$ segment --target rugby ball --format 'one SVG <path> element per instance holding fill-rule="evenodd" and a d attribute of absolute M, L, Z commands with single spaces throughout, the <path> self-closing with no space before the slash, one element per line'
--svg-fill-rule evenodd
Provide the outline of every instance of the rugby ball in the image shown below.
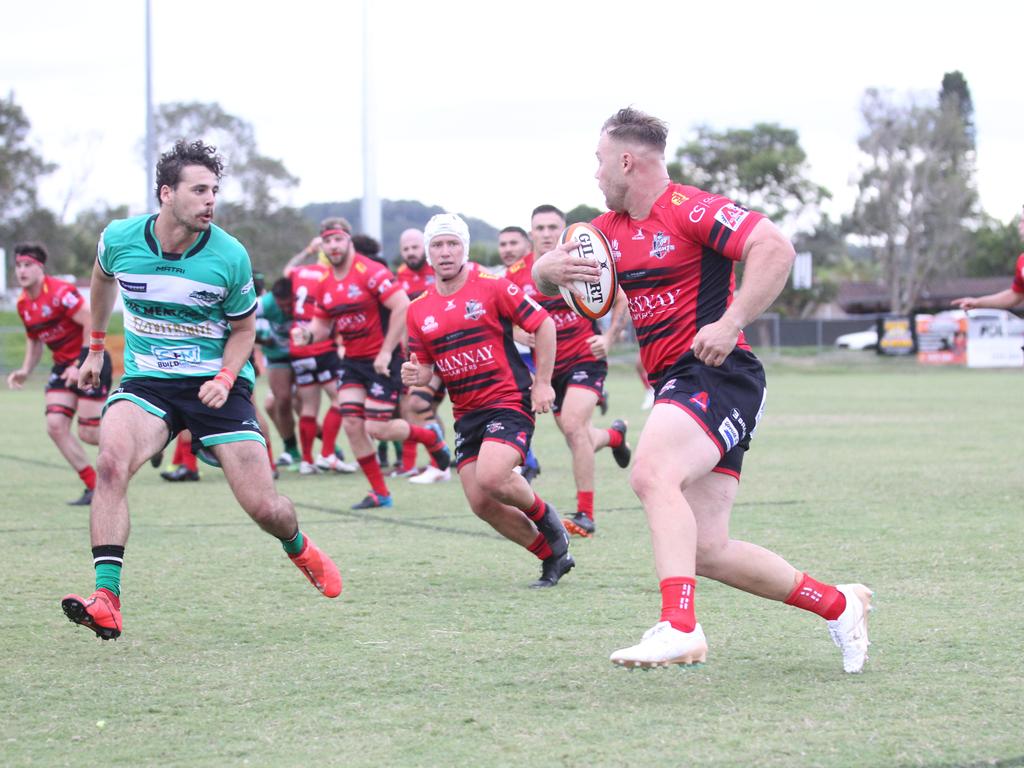
<path fill-rule="evenodd" d="M 575 281 L 568 286 L 559 286 L 559 290 L 568 306 L 581 316 L 588 319 L 596 319 L 604 316 L 610 311 L 618 288 L 618 281 L 609 243 L 602 232 L 589 223 L 580 222 L 572 224 L 565 228 L 561 234 L 559 242 L 563 244 L 571 241 L 580 244 L 575 254 L 594 260 L 601 268 L 601 274 L 598 283 Z"/>

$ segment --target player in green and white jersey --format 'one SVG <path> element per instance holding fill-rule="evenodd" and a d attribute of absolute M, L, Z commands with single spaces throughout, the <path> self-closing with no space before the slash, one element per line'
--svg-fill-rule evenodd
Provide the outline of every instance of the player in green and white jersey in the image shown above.
<path fill-rule="evenodd" d="M 252 400 L 253 372 L 249 359 L 254 344 L 256 299 L 248 254 L 240 243 L 212 222 L 223 164 L 215 149 L 200 142 L 179 141 L 156 165 L 156 191 L 160 206 L 158 214 L 111 222 L 101 236 L 91 282 L 92 326 L 89 353 L 80 367 L 80 387 L 92 386 L 98 381 L 106 330 L 118 289 L 125 307 L 125 376 L 108 399 L 100 427 L 98 481 L 91 508 L 90 527 L 97 588 L 88 599 L 71 593 L 61 603 L 70 621 L 88 627 L 105 640 L 121 634 L 120 579 L 130 524 L 126 496 L 129 479 L 180 430 L 191 430 L 194 446 L 202 446 L 215 455 L 239 504 L 262 529 L 281 540 L 284 549 L 308 579 L 327 597 L 338 597 L 342 586 L 337 566 L 298 528 L 293 502 L 276 491 Z"/>
<path fill-rule="evenodd" d="M 297 467 L 301 457 L 296 439 L 292 392 L 294 380 L 289 351 L 289 336 L 293 321 L 293 299 L 291 283 L 287 278 L 280 278 L 273 285 L 270 292 L 265 293 L 259 297 L 256 313 L 257 317 L 257 343 L 261 344 L 267 364 L 267 379 L 270 389 L 265 405 L 267 412 L 283 440 L 285 449 L 277 461 L 278 466 L 293 464 Z"/>

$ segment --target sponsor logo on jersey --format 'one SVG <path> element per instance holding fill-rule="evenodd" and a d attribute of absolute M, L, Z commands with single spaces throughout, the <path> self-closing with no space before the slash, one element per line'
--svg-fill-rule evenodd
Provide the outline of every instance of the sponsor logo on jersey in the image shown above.
<path fill-rule="evenodd" d="M 436 368 L 444 374 L 455 375 L 476 370 L 481 366 L 494 363 L 493 345 L 490 344 L 464 351 L 454 352 L 446 356 L 435 359 Z"/>
<path fill-rule="evenodd" d="M 675 389 L 677 380 L 676 378 L 672 378 L 662 386 L 658 393 L 658 396 L 664 395 L 665 393 Z"/>
<path fill-rule="evenodd" d="M 503 423 L 499 421 L 493 421 L 488 423 L 485 429 L 487 433 L 492 434 L 499 432 L 503 429 Z"/>
<path fill-rule="evenodd" d="M 466 300 L 465 309 L 465 319 L 473 320 L 477 320 L 487 313 L 480 301 L 473 299 Z"/>
<path fill-rule="evenodd" d="M 251 428 L 256 431 L 260 431 L 260 427 L 258 421 L 254 419 L 248 419 L 241 422 L 243 426 L 247 426 Z"/>
<path fill-rule="evenodd" d="M 690 212 L 688 217 L 690 222 L 695 224 L 700 222 L 703 218 L 707 211 L 707 206 L 698 204 L 693 207 Z"/>
<path fill-rule="evenodd" d="M 514 296 L 519 292 L 519 288 L 516 284 L 510 283 L 506 289 L 509 295 Z"/>
<path fill-rule="evenodd" d="M 457 307 L 454 299 L 449 299 L 445 307 L 445 311 L 453 310 Z"/>
<path fill-rule="evenodd" d="M 700 408 L 702 412 L 706 413 L 709 405 L 709 397 L 707 391 L 701 391 L 693 394 L 689 399 L 690 403 Z"/>
<path fill-rule="evenodd" d="M 621 251 L 619 245 L 619 241 L 616 239 L 612 239 L 610 242 L 611 255 L 614 262 L 618 262 L 621 257 Z"/>
<path fill-rule="evenodd" d="M 129 329 L 143 335 L 188 336 L 213 338 L 218 336 L 212 328 L 202 324 L 182 324 L 150 320 L 132 315 Z"/>
<path fill-rule="evenodd" d="M 671 202 L 673 205 L 678 206 L 689 199 L 689 197 L 679 191 L 675 191 L 671 196 Z"/>
<path fill-rule="evenodd" d="M 254 281 L 251 277 L 248 282 L 244 285 L 242 287 L 240 291 L 241 294 L 244 295 L 254 291 Z"/>
<path fill-rule="evenodd" d="M 178 274 L 185 274 L 185 270 L 182 268 L 174 266 L 162 266 L 164 265 L 156 267 L 156 272 L 166 272 Z"/>
<path fill-rule="evenodd" d="M 659 232 L 653 235 L 650 256 L 660 260 L 671 252 L 675 250 L 675 246 L 670 244 L 670 237 L 659 231 Z"/>
<path fill-rule="evenodd" d="M 187 308 L 178 308 L 161 305 L 145 305 L 130 298 L 125 298 L 124 304 L 127 309 L 134 314 L 155 317 L 177 318 L 185 321 L 200 322 L 205 319 L 205 315 L 198 311 Z"/>
<path fill-rule="evenodd" d="M 425 318 L 423 325 L 421 326 L 421 330 L 426 333 L 430 332 L 437 329 L 439 327 L 434 316 L 430 315 Z"/>
<path fill-rule="evenodd" d="M 718 433 L 722 438 L 725 448 L 725 452 L 727 452 L 736 446 L 740 439 L 740 435 L 736 427 L 730 419 L 726 417 L 719 426 Z"/>
<path fill-rule="evenodd" d="M 718 210 L 715 215 L 715 220 L 719 222 L 731 230 L 736 231 L 740 225 L 749 214 L 748 210 L 734 204 L 727 204 Z"/>
<path fill-rule="evenodd" d="M 359 287 L 354 284 L 349 284 L 347 291 L 347 297 L 350 299 L 354 299 L 359 297 L 362 293 Z"/>
<path fill-rule="evenodd" d="M 633 235 L 631 239 L 635 241 L 641 241 L 645 239 L 645 235 L 642 228 L 638 227 L 637 232 Z"/>
<path fill-rule="evenodd" d="M 631 316 L 635 322 L 642 320 L 675 305 L 678 297 L 682 293 L 682 288 L 675 288 L 659 294 L 634 296 L 627 299 Z"/>
<path fill-rule="evenodd" d="M 199 302 L 206 303 L 212 303 L 222 300 L 222 295 L 221 294 L 203 289 L 199 289 L 190 293 L 189 297 Z"/>
<path fill-rule="evenodd" d="M 590 377 L 586 371 L 578 370 L 573 373 L 571 378 L 575 382 L 585 381 Z"/>
<path fill-rule="evenodd" d="M 130 292 L 141 293 L 147 292 L 148 284 L 143 282 L 137 282 L 129 281 L 118 278 L 118 282 L 123 290 Z"/>
<path fill-rule="evenodd" d="M 747 427 L 737 408 L 733 408 L 730 413 L 731 418 L 740 426 L 741 434 L 746 435 L 747 431 Z"/>
<path fill-rule="evenodd" d="M 152 347 L 151 350 L 157 362 L 157 367 L 161 369 L 169 369 L 198 364 L 201 360 L 200 348 L 196 346 L 186 346 L 172 348 Z"/>

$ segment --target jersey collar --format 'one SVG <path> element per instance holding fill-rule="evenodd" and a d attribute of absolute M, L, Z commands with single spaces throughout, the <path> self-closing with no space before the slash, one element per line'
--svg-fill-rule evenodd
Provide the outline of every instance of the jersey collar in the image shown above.
<path fill-rule="evenodd" d="M 200 235 L 190 248 L 183 254 L 164 253 L 154 232 L 157 215 L 153 214 L 147 221 L 144 229 L 146 242 L 151 251 L 162 259 L 175 261 L 189 258 L 200 252 L 209 242 L 212 231 L 212 225 Z"/>

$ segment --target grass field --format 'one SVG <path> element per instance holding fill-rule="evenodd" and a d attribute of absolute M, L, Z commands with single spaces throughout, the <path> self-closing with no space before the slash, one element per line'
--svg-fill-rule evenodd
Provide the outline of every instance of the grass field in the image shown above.
<path fill-rule="evenodd" d="M 130 489 L 134 529 L 125 555 L 123 637 L 107 644 L 63 618 L 58 601 L 67 591 L 90 592 L 93 584 L 86 511 L 63 504 L 81 491 L 43 429 L 41 384 L 0 397 L 3 577 L 0 765 L 252 766 L 1024 766 L 1024 674 L 1022 670 L 1022 412 L 1024 384 L 1020 371 L 929 370 L 869 356 L 784 360 L 769 364 L 769 407 L 747 459 L 732 534 L 771 547 L 824 581 L 862 580 L 876 590 L 871 656 L 864 675 L 846 676 L 821 619 L 705 581 L 698 583 L 697 610 L 711 645 L 707 664 L 697 668 L 629 672 L 607 662 L 610 651 L 633 642 L 656 620 L 659 600 L 643 515 L 611 455 L 598 456 L 597 537 L 574 544 L 578 566 L 555 590 L 528 590 L 540 567 L 526 552 L 499 538 L 469 512 L 456 482 L 424 488 L 393 480 L 394 511 L 350 512 L 366 488 L 362 479 L 283 476 L 279 488 L 295 500 L 304 527 L 341 565 L 346 589 L 337 602 L 320 598 L 271 541 L 237 509 L 220 474 L 205 468 L 200 484 L 167 485 L 146 465 Z M 549 419 L 543 419 L 534 442 L 544 470 L 535 487 L 566 511 L 574 499 L 567 452 Z M 640 385 L 625 366 L 611 375 L 612 416 L 627 416 L 636 432 L 643 422 Z"/>

